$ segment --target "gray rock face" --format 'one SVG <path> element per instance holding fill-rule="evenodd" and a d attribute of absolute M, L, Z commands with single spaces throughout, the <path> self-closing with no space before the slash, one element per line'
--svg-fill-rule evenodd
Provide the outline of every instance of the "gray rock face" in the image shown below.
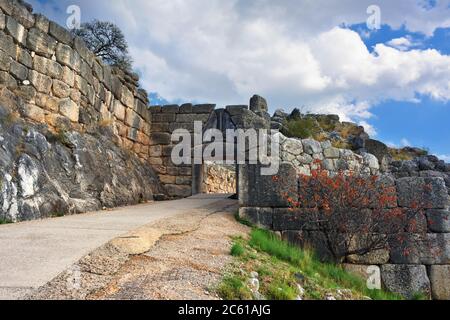
<path fill-rule="evenodd" d="M 274 215 L 273 209 L 269 208 L 250 208 L 240 208 L 239 214 L 240 218 L 245 220 L 259 227 L 265 228 L 272 229 L 273 219 L 273 213 Z"/>
<path fill-rule="evenodd" d="M 399 205 L 402 207 L 410 207 L 414 203 L 419 203 L 423 202 L 426 208 L 444 209 L 449 206 L 449 197 L 447 188 L 444 179 L 440 178 L 405 177 L 397 180 L 398 197 Z"/>
<path fill-rule="evenodd" d="M 21 221 L 100 210 L 104 207 L 109 208 L 134 204 L 153 199 L 153 193 L 163 193 L 157 179 L 150 166 L 142 163 L 135 157 L 123 151 L 112 142 L 113 136 L 104 129 L 101 135 L 94 136 L 86 134 L 82 135 L 76 132 L 69 132 L 55 135 L 42 128 L 24 123 L 11 123 L 1 120 L 0 125 L 0 218 L 12 221 Z"/>
<path fill-rule="evenodd" d="M 428 297 L 431 293 L 430 280 L 428 279 L 426 267 L 421 265 L 383 265 L 381 268 L 382 276 L 382 280 L 385 287 L 390 291 L 401 295 L 408 299 L 412 299 L 415 294 L 422 294 Z"/>
<path fill-rule="evenodd" d="M 440 300 L 450 300 L 450 265 L 436 265 L 430 267 L 430 280 L 432 284 L 432 295 L 433 299 Z"/>
<path fill-rule="evenodd" d="M 266 101 L 263 97 L 256 95 L 255 95 L 251 98 L 250 103 L 250 110 L 256 113 L 260 112 L 264 113 L 268 112 L 268 106 Z"/>
<path fill-rule="evenodd" d="M 448 210 L 428 210 L 427 213 L 428 223 L 428 227 L 432 232 L 441 233 L 450 233 L 450 211 Z"/>
<path fill-rule="evenodd" d="M 276 177 L 272 176 L 261 176 L 261 165 L 241 165 L 239 170 L 240 174 L 239 177 L 240 205 L 243 207 L 282 207 L 286 208 L 290 206 L 288 199 L 290 196 L 293 201 L 298 201 L 298 186 L 296 170 L 290 164 L 282 163 L 280 167 L 279 171 Z M 273 179 L 277 177 L 277 182 Z"/>
<path fill-rule="evenodd" d="M 387 145 L 381 142 L 376 140 L 368 139 L 365 143 L 365 148 L 367 152 L 376 156 L 380 163 L 384 161 L 386 157 L 389 157 L 389 151 Z"/>
<path fill-rule="evenodd" d="M 320 143 L 314 140 L 310 139 L 306 139 L 302 141 L 304 149 L 305 152 L 311 155 L 316 154 L 318 154 L 322 152 L 322 148 Z"/>

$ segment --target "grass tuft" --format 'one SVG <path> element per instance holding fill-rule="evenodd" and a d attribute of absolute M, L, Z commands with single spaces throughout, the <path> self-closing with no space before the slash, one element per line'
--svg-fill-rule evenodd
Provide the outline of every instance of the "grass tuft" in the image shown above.
<path fill-rule="evenodd" d="M 5 218 L 0 218 L 0 225 L 11 224 L 13 223 L 13 221 L 9 219 Z"/>
<path fill-rule="evenodd" d="M 232 248 L 231 251 L 231 255 L 235 257 L 239 257 L 243 255 L 245 251 L 244 247 L 239 243 L 235 243 Z"/>
<path fill-rule="evenodd" d="M 265 298 L 273 300 L 292 300 L 297 298 L 299 294 L 299 284 L 305 289 L 304 299 L 323 299 L 328 294 L 338 295 L 339 290 L 345 289 L 351 292 L 351 298 L 356 300 L 368 297 L 374 300 L 400 300 L 399 296 L 380 290 L 369 290 L 365 282 L 356 276 L 347 272 L 340 266 L 321 262 L 311 250 L 301 249 L 279 239 L 271 232 L 255 228 L 251 232 L 249 241 L 239 237 L 235 239 L 231 252 L 237 261 L 230 275 L 225 278 L 217 291 L 221 297 L 228 300 L 241 299 L 249 299 L 249 292 L 245 284 L 251 272 L 258 272 L 260 279 L 260 292 Z"/>

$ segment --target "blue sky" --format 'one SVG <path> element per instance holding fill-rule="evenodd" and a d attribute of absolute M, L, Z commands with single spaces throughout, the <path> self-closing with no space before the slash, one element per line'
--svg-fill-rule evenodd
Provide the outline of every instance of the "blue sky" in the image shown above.
<path fill-rule="evenodd" d="M 216 103 L 220 106 L 247 103 L 250 96 L 256 93 L 266 97 L 272 112 L 281 107 L 288 111 L 297 106 L 312 112 L 340 114 L 341 118 L 363 124 L 376 138 L 396 146 L 410 145 L 429 148 L 431 152 L 450 161 L 450 58 L 450 0 L 379 0 L 381 30 L 369 30 L 365 22 L 371 14 L 366 11 L 373 1 L 367 0 L 318 0 L 314 1 L 292 0 L 271 1 L 267 0 L 188 0 L 180 1 L 150 0 L 30 0 L 36 11 L 41 12 L 62 24 L 67 20 L 66 8 L 73 4 L 80 6 L 83 22 L 95 18 L 112 21 L 119 25 L 126 35 L 143 87 L 149 91 L 154 102 L 160 97 L 167 102 Z"/>
<path fill-rule="evenodd" d="M 371 110 L 374 116 L 367 122 L 376 128 L 377 138 L 389 144 L 399 147 L 409 145 L 426 148 L 450 162 L 450 102 L 431 99 L 427 96 L 418 96 L 418 102 L 388 100 L 379 103 Z M 403 26 L 397 29 L 393 29 L 387 25 L 383 25 L 380 30 L 368 31 L 366 24 L 358 24 L 348 27 L 361 34 L 364 42 L 368 49 L 372 52 L 375 45 L 382 43 L 387 43 L 393 39 L 406 38 L 414 44 L 414 48 L 424 50 L 432 48 L 445 55 L 450 55 L 450 28 L 438 28 L 431 37 L 419 32 L 410 32 Z"/>

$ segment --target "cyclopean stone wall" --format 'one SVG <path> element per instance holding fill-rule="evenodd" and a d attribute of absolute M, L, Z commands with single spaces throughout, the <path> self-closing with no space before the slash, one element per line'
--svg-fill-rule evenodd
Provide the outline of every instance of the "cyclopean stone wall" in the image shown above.
<path fill-rule="evenodd" d="M 216 105 L 197 105 L 187 104 L 180 106 L 176 105 L 160 106 L 156 106 L 150 107 L 150 118 L 152 123 L 150 131 L 150 136 L 149 161 L 159 175 L 160 181 L 164 184 L 169 196 L 174 197 L 186 197 L 192 195 L 192 165 L 174 165 L 171 158 L 172 150 L 176 143 L 172 141 L 172 133 L 178 129 L 184 129 L 192 133 L 194 132 L 194 121 L 202 122 L 202 127 L 209 119 Z"/>
<path fill-rule="evenodd" d="M 330 141 L 319 142 L 312 139 L 306 139 L 302 140 L 293 138 L 287 138 L 279 133 L 281 148 L 280 152 L 281 161 L 289 163 L 295 168 L 298 174 L 311 175 L 311 170 L 317 169 L 317 164 L 314 160 L 320 160 L 322 168 L 330 172 L 336 172 L 341 171 L 346 172 L 350 171 L 365 174 L 378 174 L 380 171 L 380 163 L 374 155 L 367 153 L 356 154 L 350 150 L 334 148 Z"/>
<path fill-rule="evenodd" d="M 187 104 L 181 105 L 153 106 L 149 108 L 151 115 L 149 161 L 159 175 L 161 182 L 165 187 L 170 197 L 183 197 L 193 195 L 193 181 L 196 170 L 194 165 L 174 165 L 171 156 L 174 147 L 179 141 L 172 141 L 172 133 L 179 128 L 194 134 L 194 123 L 199 121 L 202 125 L 202 131 L 209 129 L 216 129 L 221 131 L 225 140 L 226 129 L 270 129 L 270 117 L 267 112 L 267 104 L 264 99 L 258 96 L 253 96 L 249 105 L 229 106 L 222 109 L 215 109 L 216 105 L 209 104 L 197 105 Z M 208 168 L 198 168 L 201 182 L 205 185 L 199 189 L 208 190 L 215 190 L 215 186 L 209 189 L 210 183 L 203 172 L 209 173 Z M 202 146 L 196 146 L 192 140 L 192 149 L 205 147 L 208 143 L 202 141 Z M 232 190 L 228 186 L 225 190 Z"/>
<path fill-rule="evenodd" d="M 376 266 L 381 276 L 380 280 L 386 289 L 403 295 L 410 298 L 417 293 L 429 295 L 436 299 L 450 299 L 450 204 L 449 191 L 446 185 L 449 167 L 433 157 L 427 157 L 428 163 L 424 159 L 403 163 L 393 163 L 392 166 L 398 169 L 395 173 L 384 176 L 386 182 L 396 189 L 397 201 L 396 205 L 401 208 L 407 208 L 416 199 L 426 198 L 428 204 L 426 213 L 417 218 L 414 229 L 417 234 L 409 233 L 405 230 L 405 248 L 412 252 L 406 256 L 400 247 L 388 248 L 363 256 L 348 256 L 344 262 L 345 268 L 367 278 L 368 266 Z M 323 243 L 323 236 L 308 225 L 307 216 L 301 209 L 291 210 L 286 194 L 295 201 L 295 197 L 303 192 L 299 185 L 299 173 L 308 175 L 315 164 L 311 159 L 321 159 L 325 168 L 331 172 L 338 170 L 357 170 L 364 173 L 378 174 L 378 165 L 370 154 L 357 155 L 347 150 L 333 149 L 327 142 L 321 143 L 311 140 L 295 140 L 282 137 L 282 157 L 284 161 L 277 176 L 283 177 L 283 184 L 278 183 L 270 176 L 261 176 L 259 165 L 245 165 L 239 167 L 240 216 L 260 226 L 280 233 L 281 237 L 299 246 L 312 245 L 322 257 L 327 255 L 326 247 Z M 430 186 L 430 191 L 422 195 L 425 186 Z"/>
<path fill-rule="evenodd" d="M 204 191 L 205 193 L 222 194 L 234 194 L 237 192 L 236 187 L 236 170 L 235 166 L 231 166 L 216 164 L 212 162 L 206 162 L 204 168 Z"/>
<path fill-rule="evenodd" d="M 0 84 L 9 92 L 21 98 L 25 104 L 18 111 L 22 117 L 38 123 L 46 123 L 54 132 L 74 129 L 80 131 L 94 131 L 99 127 L 110 127 L 118 138 L 119 145 L 132 151 L 144 161 L 148 158 L 150 139 L 150 114 L 147 109 L 147 93 L 139 88 L 138 77 L 134 74 L 128 74 L 104 64 L 89 51 L 83 41 L 77 37 L 73 37 L 69 31 L 41 15 L 32 13 L 31 7 L 18 0 L 0 0 Z"/>

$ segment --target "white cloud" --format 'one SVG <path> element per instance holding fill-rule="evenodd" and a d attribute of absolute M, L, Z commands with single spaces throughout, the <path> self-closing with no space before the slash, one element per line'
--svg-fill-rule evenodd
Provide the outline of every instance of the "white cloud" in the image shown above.
<path fill-rule="evenodd" d="M 372 125 L 368 123 L 369 122 L 363 120 L 359 122 L 359 125 L 364 127 L 366 133 L 370 135 L 373 138 L 377 136 L 377 132 L 376 128 Z"/>
<path fill-rule="evenodd" d="M 413 43 L 411 41 L 410 37 L 400 37 L 402 38 L 397 38 L 393 39 L 388 42 L 387 41 L 387 45 L 402 51 L 405 51 L 413 47 Z"/>
<path fill-rule="evenodd" d="M 407 139 L 406 138 L 402 138 L 400 142 L 401 146 L 404 147 L 412 146 L 411 142 Z"/>
<path fill-rule="evenodd" d="M 450 155 L 437 155 L 437 157 L 441 160 L 445 161 L 446 163 L 450 163 Z"/>
<path fill-rule="evenodd" d="M 336 1 L 322 0 L 309 1 L 287 0 L 276 1 L 260 0 L 256 2 L 244 0 L 133 0 L 97 1 L 79 0 L 84 21 L 96 18 L 114 21 L 125 31 L 136 66 L 142 74 L 141 82 L 145 88 L 170 100 L 180 99 L 223 104 L 242 104 L 253 94 L 257 93 L 267 97 L 272 109 L 306 106 L 312 111 L 338 114 L 345 120 L 364 121 L 371 117 L 370 108 L 378 102 L 387 99 L 416 101 L 417 94 L 428 95 L 436 99 L 450 100 L 450 57 L 433 50 L 410 50 L 413 43 L 397 39 L 389 45 L 379 44 L 370 53 L 358 33 L 338 26 L 365 22 L 367 18 L 366 8 L 373 2 L 368 0 L 355 1 L 347 0 Z M 396 28 L 403 25 L 409 30 L 431 35 L 437 27 L 450 27 L 449 0 L 439 2 L 435 8 L 426 8 L 412 0 L 394 1 L 380 0 L 382 22 Z M 64 10 L 71 0 L 59 0 L 40 8 L 50 15 L 58 16 L 58 12 L 51 9 L 56 6 Z M 40 4 L 34 0 L 34 4 L 39 8 Z"/>

